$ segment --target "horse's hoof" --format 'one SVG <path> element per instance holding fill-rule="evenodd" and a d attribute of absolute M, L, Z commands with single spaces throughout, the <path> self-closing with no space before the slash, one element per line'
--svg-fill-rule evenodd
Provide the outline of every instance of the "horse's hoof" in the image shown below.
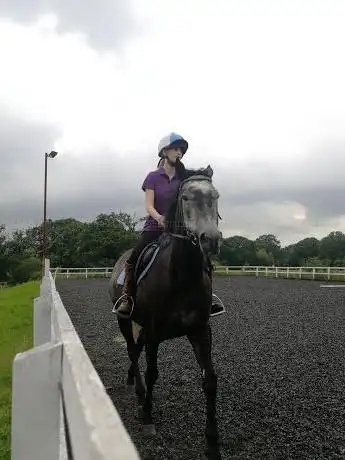
<path fill-rule="evenodd" d="M 147 425 L 143 425 L 143 431 L 144 435 L 154 436 L 158 433 L 156 433 L 156 429 L 154 424 L 145 424 Z"/>
<path fill-rule="evenodd" d="M 222 460 L 221 452 L 217 451 L 215 452 L 204 453 L 202 456 L 202 460 Z"/>
<path fill-rule="evenodd" d="M 138 406 L 137 411 L 137 418 L 141 420 L 144 418 L 144 411 L 143 406 Z"/>

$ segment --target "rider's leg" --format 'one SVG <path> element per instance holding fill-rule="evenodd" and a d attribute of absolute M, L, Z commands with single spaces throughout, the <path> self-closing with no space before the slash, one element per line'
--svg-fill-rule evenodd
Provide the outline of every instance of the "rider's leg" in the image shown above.
<path fill-rule="evenodd" d="M 144 248 L 150 243 L 158 239 L 162 232 L 150 231 L 144 231 L 141 235 L 139 240 L 133 249 L 131 255 L 127 260 L 125 266 L 125 276 L 123 288 L 121 293 L 123 297 L 119 306 L 116 311 L 119 317 L 128 318 L 131 313 L 132 302 L 134 304 L 135 289 L 135 283 L 134 274 L 135 266 L 139 256 Z"/>

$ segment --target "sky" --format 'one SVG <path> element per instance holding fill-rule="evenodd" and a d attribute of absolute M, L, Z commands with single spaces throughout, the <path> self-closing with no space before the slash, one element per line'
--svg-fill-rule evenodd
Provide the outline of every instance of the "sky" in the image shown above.
<path fill-rule="evenodd" d="M 213 166 L 214 183 L 220 194 L 221 229 L 224 236 L 242 235 L 252 239 L 264 233 L 274 233 L 284 246 L 310 236 L 320 238 L 335 230 L 345 231 L 344 182 L 345 160 L 345 4 L 344 0 L 261 0 L 131 0 L 69 1 L 55 0 L 1 0 L 0 5 L 0 223 L 5 224 L 8 231 L 40 224 L 43 216 L 44 153 L 57 149 L 58 156 L 48 161 L 48 217 L 54 219 L 72 217 L 85 221 L 95 218 L 96 214 L 122 211 L 141 216 L 145 215 L 144 198 L 141 185 L 147 173 L 156 168 L 158 140 L 171 131 L 181 133 L 189 142 L 190 147 L 184 159 L 185 166 L 193 168 Z"/>

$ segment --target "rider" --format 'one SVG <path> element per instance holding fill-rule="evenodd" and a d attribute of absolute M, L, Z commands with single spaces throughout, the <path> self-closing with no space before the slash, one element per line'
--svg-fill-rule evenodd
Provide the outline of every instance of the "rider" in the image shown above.
<path fill-rule="evenodd" d="M 140 237 L 125 265 L 125 276 L 122 293 L 122 302 L 115 312 L 121 317 L 128 318 L 131 313 L 131 301 L 134 302 L 134 271 L 137 259 L 144 248 L 151 242 L 157 240 L 164 231 L 164 216 L 171 199 L 176 193 L 180 183 L 182 180 L 196 171 L 187 170 L 181 161 L 180 161 L 188 149 L 188 143 L 182 136 L 175 133 L 171 133 L 159 141 L 158 151 L 159 161 L 157 170 L 150 172 L 146 177 L 141 188 L 145 193 L 145 200 L 146 210 L 148 214 Z M 214 314 L 223 309 L 223 307 L 213 303 L 211 313 Z M 202 174 L 202 170 L 197 171 Z"/>

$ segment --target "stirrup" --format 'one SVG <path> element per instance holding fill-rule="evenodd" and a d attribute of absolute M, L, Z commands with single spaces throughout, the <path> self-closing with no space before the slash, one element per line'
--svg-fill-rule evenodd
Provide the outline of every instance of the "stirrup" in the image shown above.
<path fill-rule="evenodd" d="M 221 308 L 221 310 L 215 313 L 211 313 L 210 315 L 211 317 L 215 317 L 219 315 L 224 314 L 226 311 L 225 307 L 223 303 L 219 297 L 216 294 L 212 293 L 212 298 L 216 298 L 218 300 L 216 301 L 212 300 L 212 305 L 215 304 L 219 305 Z"/>
<path fill-rule="evenodd" d="M 127 294 L 122 294 L 113 306 L 112 312 L 117 314 L 119 318 L 129 319 L 132 315 L 134 307 L 134 302 L 133 297 Z M 116 307 L 117 307 L 120 301 L 125 298 L 129 298 L 131 301 L 131 310 L 128 316 L 126 315 L 124 315 L 118 312 Z"/>

